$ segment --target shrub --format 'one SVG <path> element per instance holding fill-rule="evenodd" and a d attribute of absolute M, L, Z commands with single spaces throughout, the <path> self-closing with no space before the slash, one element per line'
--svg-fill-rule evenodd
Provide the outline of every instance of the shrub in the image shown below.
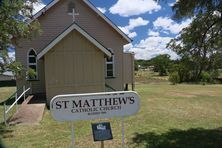
<path fill-rule="evenodd" d="M 202 72 L 201 77 L 201 81 L 203 84 L 204 86 L 207 82 L 208 83 L 212 82 L 212 78 L 210 74 L 207 72 Z"/>
<path fill-rule="evenodd" d="M 170 73 L 169 77 L 169 81 L 174 85 L 180 82 L 180 78 L 178 72 L 174 72 Z"/>
<path fill-rule="evenodd" d="M 220 76 L 220 72 L 217 70 L 215 70 L 211 72 L 210 75 L 212 79 L 218 78 Z"/>

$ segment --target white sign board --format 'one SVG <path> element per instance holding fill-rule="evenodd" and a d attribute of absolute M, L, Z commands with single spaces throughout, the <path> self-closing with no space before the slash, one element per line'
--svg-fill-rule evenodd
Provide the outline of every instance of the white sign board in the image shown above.
<path fill-rule="evenodd" d="M 98 93 L 84 94 L 62 95 L 55 96 L 51 101 L 50 103 L 50 107 L 51 113 L 54 119 L 60 121 L 65 121 L 84 120 L 88 120 L 100 118 L 110 118 L 120 116 L 122 116 L 120 117 L 132 115 L 138 112 L 140 107 L 139 97 L 137 93 L 132 91 L 126 91 L 122 92 L 112 92 Z"/>

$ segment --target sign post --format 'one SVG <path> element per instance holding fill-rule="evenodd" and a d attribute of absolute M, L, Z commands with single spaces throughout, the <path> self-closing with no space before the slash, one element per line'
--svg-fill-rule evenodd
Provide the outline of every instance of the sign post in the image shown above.
<path fill-rule="evenodd" d="M 111 140 L 113 139 L 111 127 L 109 122 L 106 122 L 102 123 L 96 123 L 92 124 L 92 129 L 94 141 L 101 141 L 101 148 L 104 148 L 104 141 L 107 140 Z"/>
<path fill-rule="evenodd" d="M 126 147 L 125 146 L 125 137 L 124 124 L 124 118 L 123 116 L 121 121 L 122 131 L 122 148 Z"/>
<path fill-rule="evenodd" d="M 72 148 L 75 148 L 75 143 L 74 130 L 74 123 L 72 121 L 71 125 L 72 137 Z"/>
<path fill-rule="evenodd" d="M 110 92 L 96 93 L 80 94 L 60 95 L 56 96 L 51 100 L 50 104 L 50 108 L 52 116 L 55 120 L 60 121 L 68 121 L 72 122 L 72 147 L 74 147 L 74 130 L 73 121 L 80 120 L 88 120 L 105 118 L 122 117 L 122 120 L 121 122 L 122 126 L 122 146 L 123 148 L 125 144 L 124 139 L 124 119 L 123 117 L 128 116 L 135 114 L 139 111 L 140 105 L 139 97 L 137 93 L 133 91 L 121 91 L 117 92 Z M 101 142 L 101 147 L 103 146 L 104 148 L 104 142 Z M 100 140 L 103 141 L 105 140 Z"/>
<path fill-rule="evenodd" d="M 101 148 L 104 148 L 104 141 L 101 141 Z"/>

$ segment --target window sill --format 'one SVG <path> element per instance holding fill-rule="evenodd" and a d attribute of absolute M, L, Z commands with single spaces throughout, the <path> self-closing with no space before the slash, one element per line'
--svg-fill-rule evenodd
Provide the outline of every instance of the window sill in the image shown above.
<path fill-rule="evenodd" d="M 107 77 L 104 79 L 115 79 L 117 77 Z"/>

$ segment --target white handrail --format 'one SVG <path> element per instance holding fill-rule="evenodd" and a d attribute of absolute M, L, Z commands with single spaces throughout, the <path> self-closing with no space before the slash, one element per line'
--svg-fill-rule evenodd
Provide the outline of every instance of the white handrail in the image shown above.
<path fill-rule="evenodd" d="M 14 100 L 16 101 L 8 108 L 8 111 L 7 109 L 5 113 L 8 113 L 14 105 L 18 102 L 21 97 L 22 99 L 23 94 L 24 96 L 26 92 L 30 90 L 30 88 L 26 89 L 17 99 L 18 100 Z"/>
<path fill-rule="evenodd" d="M 16 92 L 14 95 L 15 95 L 15 99 L 16 99 L 14 103 L 8 108 L 7 109 L 6 102 L 4 102 L 4 117 L 3 115 L 4 119 L 4 122 L 6 126 L 7 124 L 7 113 L 12 109 L 15 104 L 16 106 L 16 110 L 18 110 L 18 106 L 16 105 L 19 103 L 17 103 L 22 97 L 23 95 L 24 97 L 24 102 L 25 100 L 25 96 L 26 92 L 27 92 L 31 89 L 29 88 L 25 90 L 25 86 L 23 86 L 23 92 L 17 99 L 18 89 Z"/>

